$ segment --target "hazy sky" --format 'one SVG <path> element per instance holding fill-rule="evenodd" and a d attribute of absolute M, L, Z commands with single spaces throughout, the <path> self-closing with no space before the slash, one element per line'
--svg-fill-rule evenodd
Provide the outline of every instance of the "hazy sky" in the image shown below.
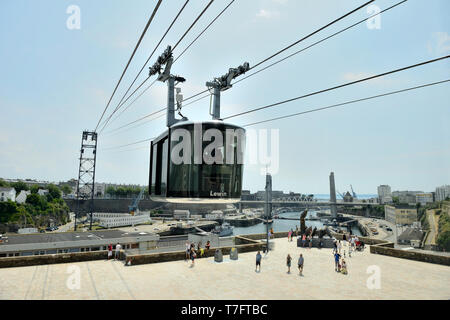
<path fill-rule="evenodd" d="M 84 129 L 93 130 L 139 37 L 156 2 L 147 0 L 47 1 L 3 0 L 0 4 L 0 178 L 30 178 L 59 181 L 77 177 L 81 134 Z M 450 183 L 450 87 L 448 83 L 432 87 L 255 126 L 251 129 L 279 129 L 280 162 L 278 173 L 273 176 L 273 189 L 306 193 L 329 193 L 328 173 L 334 170 L 337 189 L 344 193 L 351 183 L 356 193 L 375 193 L 378 185 L 389 184 L 393 190 L 416 190 L 433 191 L 436 186 Z M 291 58 L 238 84 L 222 94 L 222 115 L 225 116 L 329 87 L 362 77 L 387 71 L 450 54 L 450 2 L 446 0 L 410 0 L 381 15 L 380 29 L 370 29 L 364 23 Z M 346 0 L 236 0 L 227 11 L 172 67 L 172 72 L 188 79 L 181 87 L 185 98 L 204 89 L 206 82 L 247 61 L 253 65 L 287 45 L 360 5 L 366 1 Z M 120 149 L 106 149 L 156 136 L 165 129 L 165 119 L 161 118 L 131 130 L 109 135 L 105 132 L 166 106 L 166 84 L 157 83 L 100 135 L 96 181 L 103 182 L 147 184 L 149 161 L 148 142 Z M 238 125 L 292 113 L 450 78 L 450 62 L 447 60 L 232 119 Z M 185 0 L 164 0 L 121 84 L 108 113 L 113 109 Z M 173 45 L 209 1 L 191 0 L 159 49 L 158 54 L 169 44 Z M 370 15 L 365 8 L 278 56 L 283 57 Z M 216 0 L 174 53 L 176 57 L 230 1 Z M 265 178 L 260 172 L 264 165 L 250 165 L 244 169 L 244 189 L 263 190 Z M 190 120 L 208 120 L 209 100 L 205 99 L 182 110 Z M 71 4 L 81 9 L 81 29 L 69 30 L 65 23 L 70 16 L 66 11 Z M 374 4 L 383 9 L 399 1 L 377 0 Z M 138 83 L 148 75 L 146 67 Z"/>

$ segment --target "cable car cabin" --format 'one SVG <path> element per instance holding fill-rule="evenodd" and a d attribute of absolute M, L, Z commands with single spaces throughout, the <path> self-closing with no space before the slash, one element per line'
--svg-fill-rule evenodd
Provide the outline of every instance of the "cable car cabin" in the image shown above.
<path fill-rule="evenodd" d="M 182 121 L 172 126 L 157 138 L 151 142 L 149 190 L 150 198 L 155 201 L 159 201 L 179 203 L 234 203 L 240 200 L 242 187 L 243 159 L 245 144 L 245 130 L 241 127 L 216 120 L 200 122 Z"/>

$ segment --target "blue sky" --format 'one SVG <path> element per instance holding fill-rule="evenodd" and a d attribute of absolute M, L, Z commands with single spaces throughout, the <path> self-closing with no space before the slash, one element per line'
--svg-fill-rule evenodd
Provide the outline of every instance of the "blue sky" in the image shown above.
<path fill-rule="evenodd" d="M 0 178 L 32 178 L 56 181 L 77 177 L 80 138 L 82 130 L 94 128 L 156 2 L 152 1 L 61 1 L 0 1 Z M 273 178 L 274 189 L 307 193 L 328 193 L 328 172 L 334 171 L 338 191 L 345 192 L 351 183 L 357 193 L 375 193 L 379 184 L 390 184 L 393 190 L 416 190 L 433 191 L 436 186 L 450 183 L 450 96 L 449 83 L 433 87 L 260 125 L 253 129 L 279 129 L 280 168 Z M 444 12 L 450 12 L 450 2 L 446 0 L 410 1 L 381 15 L 381 29 L 370 29 L 361 24 L 235 86 L 222 94 L 222 115 L 225 116 L 367 76 L 450 54 L 450 21 Z M 236 0 L 227 11 L 184 55 L 171 69 L 188 80 L 182 87 L 185 97 L 205 89 L 205 83 L 246 61 L 253 65 L 287 45 L 360 5 L 365 1 Z M 153 137 L 165 129 L 163 118 L 115 135 L 105 132 L 165 106 L 166 84 L 157 83 L 100 135 L 96 181 L 105 182 L 146 184 L 148 179 L 149 155 L 143 143 L 130 148 L 100 150 Z M 232 119 L 234 123 L 241 125 L 282 115 L 449 78 L 450 61 L 437 63 Z M 114 108 L 183 3 L 183 0 L 164 0 L 109 109 Z M 174 44 L 208 2 L 204 0 L 191 1 L 156 53 L 161 53 L 168 44 Z M 216 0 L 174 53 L 176 57 L 230 1 Z M 368 16 L 366 9 L 362 10 L 289 50 L 284 56 Z M 244 169 L 244 189 L 263 190 L 264 179 L 257 164 Z M 209 103 L 207 99 L 186 107 L 182 112 L 192 120 L 208 120 Z M 81 30 L 68 30 L 66 8 L 75 4 L 81 9 Z M 375 4 L 382 10 L 398 1 L 377 0 Z M 147 75 L 147 67 L 139 80 Z"/>

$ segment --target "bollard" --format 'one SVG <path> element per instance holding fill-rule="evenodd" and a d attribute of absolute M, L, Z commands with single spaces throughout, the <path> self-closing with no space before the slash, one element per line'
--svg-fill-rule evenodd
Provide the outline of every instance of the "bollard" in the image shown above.
<path fill-rule="evenodd" d="M 237 248 L 233 247 L 230 252 L 230 259 L 233 260 L 238 260 L 238 253 Z"/>
<path fill-rule="evenodd" d="M 223 257 L 221 249 L 217 249 L 215 250 L 214 261 L 217 262 L 221 262 L 223 261 Z"/>

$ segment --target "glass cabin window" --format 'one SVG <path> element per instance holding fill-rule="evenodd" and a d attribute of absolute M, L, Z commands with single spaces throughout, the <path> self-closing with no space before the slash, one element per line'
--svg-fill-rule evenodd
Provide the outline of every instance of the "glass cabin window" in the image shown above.
<path fill-rule="evenodd" d="M 186 163 L 176 164 L 170 161 L 169 178 L 169 189 L 167 195 L 169 197 L 198 198 L 240 198 L 241 190 L 243 163 L 243 151 L 245 147 L 245 131 L 238 127 L 230 126 L 223 124 L 213 124 L 205 123 L 202 128 L 202 133 L 211 128 L 217 129 L 222 133 L 223 141 L 223 146 L 212 150 L 211 154 L 212 158 L 216 156 L 215 152 L 220 152 L 219 158 L 223 160 L 222 163 L 215 163 L 208 165 L 203 160 L 201 164 L 194 164 L 194 124 L 181 127 L 189 131 L 191 138 L 191 151 L 190 163 Z M 240 137 L 235 137 L 231 140 L 226 137 L 226 129 L 238 129 L 242 130 L 240 138 L 243 141 L 238 141 Z M 206 154 L 204 152 L 206 147 L 215 141 L 214 137 L 211 141 L 202 141 L 202 156 Z M 180 140 L 171 142 L 171 153 L 177 144 L 182 142 L 183 137 Z M 231 161 L 226 161 L 227 157 L 227 151 L 230 152 Z M 183 149 L 179 155 L 183 157 Z"/>

